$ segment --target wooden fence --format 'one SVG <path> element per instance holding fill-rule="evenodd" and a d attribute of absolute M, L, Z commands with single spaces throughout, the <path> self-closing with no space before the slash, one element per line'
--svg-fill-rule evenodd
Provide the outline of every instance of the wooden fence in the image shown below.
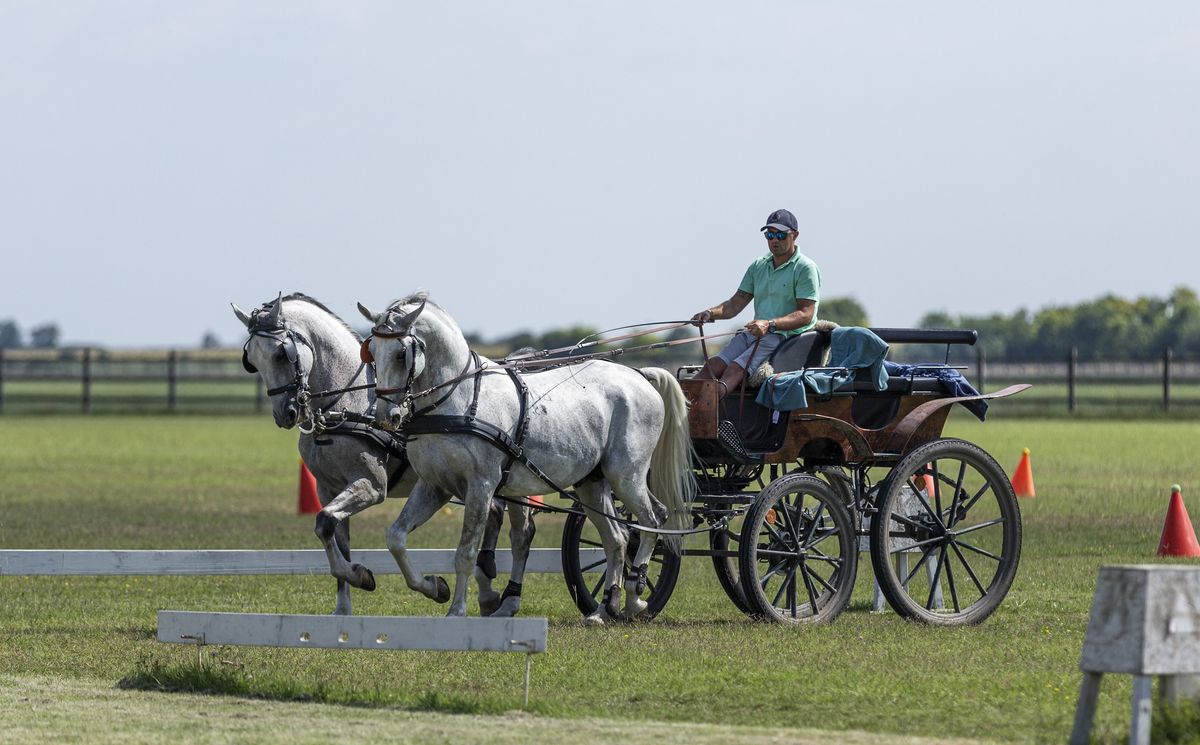
<path fill-rule="evenodd" d="M 0 349 L 0 414 L 86 413 L 249 413 L 266 411 L 267 401 L 264 387 L 258 375 L 247 374 L 240 365 L 241 350 L 189 350 L 113 351 L 85 348 L 58 350 Z M 1030 363 L 989 359 L 978 349 L 974 361 L 963 366 L 963 373 L 981 390 L 993 390 L 1015 382 L 1033 383 L 1035 388 L 992 408 L 995 415 L 1200 415 L 1200 361 L 1179 361 L 1169 348 L 1158 361 L 1080 362 L 1077 349 L 1070 349 L 1059 362 Z"/>

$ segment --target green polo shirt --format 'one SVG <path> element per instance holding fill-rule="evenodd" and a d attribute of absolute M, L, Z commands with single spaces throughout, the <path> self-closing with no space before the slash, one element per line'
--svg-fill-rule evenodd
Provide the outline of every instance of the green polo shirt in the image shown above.
<path fill-rule="evenodd" d="M 738 288 L 754 296 L 754 320 L 776 319 L 795 312 L 797 299 L 812 300 L 819 304 L 820 272 L 816 264 L 797 250 L 790 259 L 778 267 L 774 266 L 773 257 L 770 253 L 758 259 L 749 266 Z M 812 328 L 817 318 L 815 307 L 813 322 L 800 329 L 778 332 L 786 337 L 792 336 Z"/>

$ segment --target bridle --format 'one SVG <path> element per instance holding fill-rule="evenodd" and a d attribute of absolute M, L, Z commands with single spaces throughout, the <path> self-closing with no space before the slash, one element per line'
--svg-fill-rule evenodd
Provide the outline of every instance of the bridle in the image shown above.
<path fill-rule="evenodd" d="M 313 414 L 310 403 L 311 397 L 308 384 L 308 371 L 304 370 L 300 362 L 298 347 L 301 343 L 313 352 L 314 348 L 311 342 L 300 332 L 290 327 L 285 320 L 276 325 L 256 324 L 248 329 L 250 336 L 243 347 L 242 364 L 244 369 L 251 374 L 260 372 L 250 361 L 248 355 L 249 344 L 255 336 L 271 339 L 279 343 L 293 369 L 293 378 L 289 383 L 265 391 L 268 397 L 284 393 L 294 393 L 294 399 L 299 412 L 298 426 L 303 430 L 303 425 L 313 420 Z"/>
<path fill-rule="evenodd" d="M 463 370 L 458 376 L 425 390 L 413 393 L 413 385 L 416 375 L 417 353 L 424 354 L 426 349 L 426 341 L 412 333 L 412 325 L 425 307 L 427 301 L 423 300 L 417 309 L 395 320 L 391 319 L 392 309 L 384 313 L 384 321 L 374 326 L 360 348 L 360 358 L 364 364 L 375 363 L 375 358 L 370 346 L 372 338 L 397 339 L 403 347 L 407 375 L 404 384 L 398 387 L 376 387 L 375 396 L 399 408 L 402 413 L 402 426 L 417 417 L 431 412 L 447 400 L 464 379 L 476 377 L 476 390 L 485 367 L 475 352 L 471 352 Z M 432 403 L 419 409 L 415 409 L 415 401 L 447 386 L 448 391 Z"/>

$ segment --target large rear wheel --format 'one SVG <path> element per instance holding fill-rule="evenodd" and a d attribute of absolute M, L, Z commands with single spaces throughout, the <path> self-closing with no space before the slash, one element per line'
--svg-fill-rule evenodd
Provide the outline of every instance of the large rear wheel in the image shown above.
<path fill-rule="evenodd" d="M 792 623 L 826 623 L 837 617 L 850 602 L 857 570 L 857 539 L 852 518 L 841 494 L 825 481 L 810 474 L 794 472 L 773 481 L 759 495 L 746 516 L 739 548 L 741 587 L 757 616 L 765 620 Z"/>
<path fill-rule="evenodd" d="M 914 450 L 896 465 L 885 481 L 871 528 L 871 553 L 874 572 L 884 595 L 898 614 L 921 622 L 950 626 L 981 623 L 994 611 L 1010 589 L 1017 572 L 1022 540 L 1022 526 L 1018 505 L 1008 477 L 996 461 L 978 446 L 957 439 L 939 439 Z"/>

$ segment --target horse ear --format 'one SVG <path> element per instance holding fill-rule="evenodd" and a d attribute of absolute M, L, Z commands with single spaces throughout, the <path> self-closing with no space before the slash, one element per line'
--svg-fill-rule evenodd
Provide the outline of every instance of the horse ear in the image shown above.
<path fill-rule="evenodd" d="M 268 320 L 269 326 L 274 327 L 280 326 L 280 317 L 282 301 L 282 292 L 280 292 L 277 300 L 273 303 Z"/>
<path fill-rule="evenodd" d="M 404 317 L 397 325 L 401 328 L 410 328 L 424 309 L 426 305 L 426 300 L 422 300 L 421 303 L 416 310 Z"/>
<path fill-rule="evenodd" d="M 248 329 L 253 321 L 248 314 L 247 314 L 235 304 L 231 302 L 231 306 L 235 315 L 241 323 L 242 322 Z"/>
<path fill-rule="evenodd" d="M 373 324 L 377 322 L 378 315 L 359 302 L 357 305 L 359 311 L 367 320 L 372 322 Z"/>

